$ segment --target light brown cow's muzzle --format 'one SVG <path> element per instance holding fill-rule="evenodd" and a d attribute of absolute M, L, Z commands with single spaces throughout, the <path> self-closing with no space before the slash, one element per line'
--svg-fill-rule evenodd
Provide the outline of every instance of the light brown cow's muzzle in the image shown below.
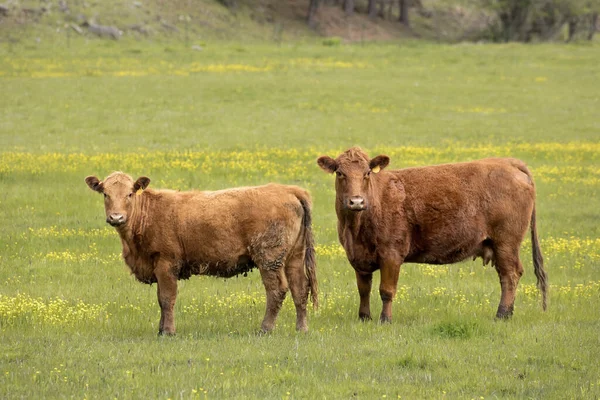
<path fill-rule="evenodd" d="M 125 223 L 126 219 L 124 215 L 116 213 L 112 213 L 107 217 L 106 222 L 109 224 L 114 227 L 119 226 Z"/>
<path fill-rule="evenodd" d="M 347 206 L 349 210 L 356 211 L 361 211 L 365 209 L 366 209 L 366 204 L 365 199 L 359 196 L 353 196 L 348 199 L 348 201 Z"/>

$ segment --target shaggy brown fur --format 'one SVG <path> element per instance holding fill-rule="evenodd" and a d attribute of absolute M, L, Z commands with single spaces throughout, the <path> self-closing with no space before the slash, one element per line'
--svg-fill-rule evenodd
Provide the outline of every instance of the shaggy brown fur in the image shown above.
<path fill-rule="evenodd" d="M 529 224 L 531 229 L 534 269 L 542 295 L 543 309 L 546 309 L 547 278 L 537 236 L 535 213 L 535 188 L 530 172 L 521 160 L 493 158 L 470 162 L 386 171 L 381 171 L 389 164 L 389 157 L 381 155 L 371 159 L 359 148 L 351 148 L 335 159 L 324 155 L 318 159 L 319 166 L 328 173 L 337 173 L 335 206 L 338 218 L 338 235 L 356 275 L 360 299 L 359 318 L 370 319 L 370 294 L 373 271 L 381 270 L 380 294 L 383 304 L 380 321 L 391 321 L 391 305 L 396 292 L 400 267 L 403 262 L 438 264 L 454 263 L 470 257 L 481 257 L 486 265 L 490 260 L 499 274 L 502 293 L 496 316 L 502 318 L 512 316 L 517 285 L 523 272 L 519 256 L 520 246 Z"/>
<path fill-rule="evenodd" d="M 146 176 L 135 180 L 121 172 L 114 172 L 103 181 L 94 176 L 88 176 L 85 180 L 91 189 L 104 194 L 107 222 L 116 228 L 121 238 L 124 260 L 139 281 L 150 284 L 156 282 L 158 287 L 158 300 L 161 310 L 159 334 L 175 334 L 173 308 L 176 300 L 178 279 L 186 279 L 193 275 L 208 275 L 228 277 L 246 273 L 254 268 L 259 269 L 266 291 L 266 312 L 261 327 L 265 332 L 273 329 L 278 313 L 289 287 L 296 308 L 297 318 L 296 329 L 307 332 L 306 304 L 310 292 L 314 308 L 318 306 L 316 268 L 311 223 L 311 201 L 308 192 L 298 187 L 273 184 L 257 187 L 246 187 L 212 192 L 159 190 L 146 189 L 150 181 Z"/>

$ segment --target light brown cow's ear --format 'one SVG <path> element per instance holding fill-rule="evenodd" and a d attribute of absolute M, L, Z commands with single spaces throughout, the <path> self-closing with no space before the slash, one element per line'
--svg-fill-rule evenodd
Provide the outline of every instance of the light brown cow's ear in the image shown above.
<path fill-rule="evenodd" d="M 329 173 L 333 173 L 337 170 L 338 166 L 335 160 L 332 158 L 328 156 L 322 156 L 318 158 L 317 162 L 318 164 L 325 172 Z"/>
<path fill-rule="evenodd" d="M 134 191 L 143 190 L 147 188 L 150 182 L 150 179 L 147 177 L 141 176 L 143 177 L 139 177 L 134 184 Z"/>
<path fill-rule="evenodd" d="M 390 160 L 388 156 L 384 155 L 379 155 L 369 161 L 369 168 L 370 168 L 372 172 L 376 173 L 388 166 Z"/>
<path fill-rule="evenodd" d="M 95 176 L 89 176 L 85 178 L 85 180 L 86 184 L 93 190 L 98 192 L 101 193 L 103 192 L 103 185 L 101 181 Z"/>

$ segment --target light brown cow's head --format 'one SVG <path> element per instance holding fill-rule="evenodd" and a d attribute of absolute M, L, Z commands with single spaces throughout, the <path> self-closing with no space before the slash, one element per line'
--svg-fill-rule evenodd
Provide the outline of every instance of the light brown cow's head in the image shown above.
<path fill-rule="evenodd" d="M 336 160 L 328 156 L 322 156 L 317 161 L 318 165 L 326 172 L 336 174 L 336 180 L 335 184 L 336 192 L 336 201 L 344 210 L 357 211 L 363 211 L 369 207 L 369 198 L 373 189 L 372 174 L 376 174 L 389 164 L 389 157 L 384 155 L 380 155 L 372 159 L 368 158 L 367 154 L 357 147 L 353 147 L 340 155 Z"/>
<path fill-rule="evenodd" d="M 93 190 L 103 194 L 104 198 L 106 217 L 106 222 L 115 227 L 121 226 L 126 223 L 131 213 L 135 197 L 139 190 L 143 190 L 150 184 L 150 179 L 146 177 L 140 177 L 134 182 L 130 175 L 120 172 L 114 172 L 104 179 L 104 181 L 100 181 L 96 176 L 89 176 L 84 179 L 87 185 Z"/>

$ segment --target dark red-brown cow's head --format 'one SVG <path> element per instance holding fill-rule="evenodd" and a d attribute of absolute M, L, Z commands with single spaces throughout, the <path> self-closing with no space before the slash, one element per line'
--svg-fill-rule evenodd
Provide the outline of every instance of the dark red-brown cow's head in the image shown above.
<path fill-rule="evenodd" d="M 106 222 L 115 227 L 125 224 L 131 214 L 134 198 L 138 192 L 145 189 L 150 184 L 150 179 L 146 177 L 140 177 L 134 182 L 130 175 L 120 172 L 114 172 L 104 179 L 104 181 L 100 181 L 96 176 L 89 176 L 84 179 L 87 185 L 93 190 L 103 194 L 104 198 L 106 217 Z"/>
<path fill-rule="evenodd" d="M 321 157 L 317 160 L 318 165 L 326 172 L 336 174 L 336 201 L 344 210 L 357 211 L 363 211 L 369 207 L 369 201 L 373 187 L 372 174 L 376 174 L 389 164 L 389 157 L 384 155 L 379 155 L 371 160 L 359 147 L 354 147 L 342 153 L 336 160 L 326 155 Z"/>

